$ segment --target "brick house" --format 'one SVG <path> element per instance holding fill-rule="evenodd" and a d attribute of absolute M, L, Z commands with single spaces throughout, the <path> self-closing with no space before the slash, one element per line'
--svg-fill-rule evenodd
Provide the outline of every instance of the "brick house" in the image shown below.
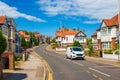
<path fill-rule="evenodd" d="M 37 41 L 40 41 L 40 36 L 39 32 L 35 32 L 35 34 L 34 34 Z"/>
<path fill-rule="evenodd" d="M 9 67 L 7 68 L 12 69 L 14 69 L 15 65 L 14 64 L 14 60 L 15 46 L 15 41 L 16 27 L 17 27 L 16 23 L 15 23 L 13 18 L 8 18 L 5 16 L 0 16 L 0 29 L 1 29 L 4 36 L 6 37 L 8 45 L 7 46 L 6 50 L 3 54 L 2 56 L 5 57 L 7 57 L 9 61 L 8 60 L 9 64 Z"/>
<path fill-rule="evenodd" d="M 21 34 L 19 35 L 24 37 L 26 41 L 30 41 L 30 35 L 28 34 L 26 34 L 26 32 L 22 30 L 18 31 L 18 33 Z"/>
<path fill-rule="evenodd" d="M 69 29 L 65 30 L 64 28 L 61 29 L 56 31 L 56 41 L 61 47 L 65 47 L 73 43 L 74 42 L 74 38 L 77 33 L 76 31 Z"/>
<path fill-rule="evenodd" d="M 91 37 L 94 50 L 98 50 L 98 46 L 97 39 L 97 30 L 94 34 L 93 33 Z"/>
<path fill-rule="evenodd" d="M 74 40 L 74 41 L 78 41 L 85 49 L 87 45 L 86 43 L 86 39 L 87 35 L 82 31 L 80 31 L 75 35 Z"/>
<path fill-rule="evenodd" d="M 116 48 L 116 42 L 115 44 L 117 35 L 116 34 L 119 28 L 118 25 L 118 15 L 115 16 L 110 19 L 103 19 L 103 20 L 99 29 L 97 29 L 96 33 L 95 33 L 90 37 L 92 37 L 92 41 L 94 45 L 94 42 L 98 44 L 96 45 L 98 48 L 98 50 L 102 50 L 109 49 L 115 50 Z"/>

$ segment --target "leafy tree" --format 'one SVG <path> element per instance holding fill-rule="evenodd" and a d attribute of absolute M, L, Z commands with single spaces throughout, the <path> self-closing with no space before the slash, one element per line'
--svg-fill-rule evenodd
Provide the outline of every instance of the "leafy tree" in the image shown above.
<path fill-rule="evenodd" d="M 50 43 L 50 37 L 47 37 L 46 40 L 47 43 Z"/>
<path fill-rule="evenodd" d="M 5 51 L 7 46 L 7 42 L 6 38 L 2 35 L 2 31 L 0 29 L 0 55 Z"/>
<path fill-rule="evenodd" d="M 87 38 L 87 45 L 89 49 L 89 56 L 90 56 L 94 53 L 94 49 L 92 43 L 92 39 L 91 38 Z"/>
<path fill-rule="evenodd" d="M 31 47 L 30 42 L 31 41 L 27 41 L 26 44 L 26 46 L 30 48 Z"/>
<path fill-rule="evenodd" d="M 58 47 L 58 45 L 55 38 L 53 39 L 52 39 L 51 43 L 51 47 L 54 48 Z"/>
<path fill-rule="evenodd" d="M 80 28 L 78 26 L 77 31 L 80 32 Z"/>
<path fill-rule="evenodd" d="M 52 39 L 51 43 L 56 42 L 56 41 L 55 37 L 54 39 Z"/>
<path fill-rule="evenodd" d="M 55 42 L 53 42 L 52 44 L 51 42 L 51 46 L 53 49 L 57 47 L 57 43 Z"/>
<path fill-rule="evenodd" d="M 76 28 L 73 28 L 74 31 L 76 31 Z"/>
<path fill-rule="evenodd" d="M 3 35 L 1 29 L 0 32 L 0 80 L 2 80 L 3 76 L 2 65 L 1 57 L 2 53 L 6 50 L 7 45 L 7 41 L 5 37 Z"/>
<path fill-rule="evenodd" d="M 21 46 L 24 47 L 28 46 L 27 45 L 27 44 L 24 37 L 22 37 L 20 43 L 21 41 Z"/>
<path fill-rule="evenodd" d="M 80 41 L 74 41 L 73 45 L 72 46 L 80 47 L 83 48 L 83 46 L 78 42 Z"/>
<path fill-rule="evenodd" d="M 89 56 L 90 56 L 94 53 L 94 49 L 92 44 L 90 44 L 88 45 L 89 51 Z"/>

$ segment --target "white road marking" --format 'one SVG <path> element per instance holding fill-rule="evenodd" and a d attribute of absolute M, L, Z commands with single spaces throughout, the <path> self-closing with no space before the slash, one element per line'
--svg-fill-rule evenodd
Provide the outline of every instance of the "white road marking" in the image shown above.
<path fill-rule="evenodd" d="M 72 62 L 78 65 L 83 66 L 85 65 L 78 63 L 74 61 Z"/>
<path fill-rule="evenodd" d="M 99 73 L 108 77 L 111 77 L 111 75 L 107 74 L 95 69 L 88 67 L 89 69 Z"/>

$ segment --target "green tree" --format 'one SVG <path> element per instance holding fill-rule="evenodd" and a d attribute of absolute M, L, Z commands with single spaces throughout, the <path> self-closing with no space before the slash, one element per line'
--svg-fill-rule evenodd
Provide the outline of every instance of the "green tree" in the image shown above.
<path fill-rule="evenodd" d="M 76 31 L 76 28 L 73 28 L 74 31 Z"/>
<path fill-rule="evenodd" d="M 74 41 L 74 42 L 72 46 L 79 47 L 81 47 L 83 50 L 83 46 L 78 42 L 80 41 Z"/>
<path fill-rule="evenodd" d="M 92 39 L 91 38 L 87 38 L 87 45 L 89 49 L 89 56 L 90 56 L 94 53 L 94 49 L 92 43 Z"/>
<path fill-rule="evenodd" d="M 78 26 L 77 31 L 80 32 L 80 28 Z"/>
<path fill-rule="evenodd" d="M 56 41 L 55 37 L 54 39 L 52 39 L 51 43 L 56 42 Z"/>
<path fill-rule="evenodd" d="M 22 37 L 20 43 L 21 41 L 21 45 L 24 49 L 27 45 L 27 44 L 24 37 Z"/>
<path fill-rule="evenodd" d="M 0 80 L 2 80 L 3 76 L 2 65 L 1 57 L 2 53 L 6 50 L 7 45 L 7 41 L 5 37 L 3 35 L 1 29 L 0 32 Z"/>
<path fill-rule="evenodd" d="M 52 39 L 51 43 L 51 47 L 54 48 L 58 47 L 58 45 L 55 38 L 53 39 Z"/>
<path fill-rule="evenodd" d="M 31 47 L 30 42 L 31 41 L 28 41 L 27 40 L 26 45 L 29 49 Z"/>

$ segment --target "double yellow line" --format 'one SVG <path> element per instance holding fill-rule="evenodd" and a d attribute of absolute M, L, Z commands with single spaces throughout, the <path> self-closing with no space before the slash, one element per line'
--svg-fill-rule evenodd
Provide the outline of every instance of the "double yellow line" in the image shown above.
<path fill-rule="evenodd" d="M 47 78 L 47 80 L 54 80 L 53 79 L 53 72 L 46 60 L 35 52 L 34 52 L 37 57 L 38 55 L 38 57 L 41 61 L 42 62 L 44 67 L 44 71 L 43 80 L 46 80 L 46 76 Z M 47 72 L 46 70 L 47 68 Z"/>

